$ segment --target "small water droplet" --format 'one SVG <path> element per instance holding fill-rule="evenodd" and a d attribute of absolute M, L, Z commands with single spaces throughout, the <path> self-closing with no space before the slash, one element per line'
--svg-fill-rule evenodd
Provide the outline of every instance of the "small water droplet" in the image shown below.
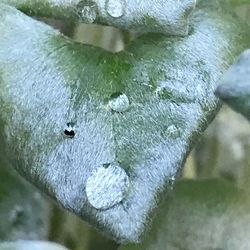
<path fill-rule="evenodd" d="M 123 16 L 124 14 L 126 5 L 125 0 L 107 0 L 106 3 L 106 9 L 108 13 L 111 17 L 118 18 Z"/>
<path fill-rule="evenodd" d="M 165 136 L 175 139 L 180 135 L 180 131 L 178 127 L 175 125 L 170 125 L 166 130 L 164 134 L 165 134 Z"/>
<path fill-rule="evenodd" d="M 83 22 L 91 24 L 92 22 L 93 24 L 97 17 L 97 6 L 95 2 L 90 0 L 86 0 L 84 1 L 80 1 L 78 5 L 77 6 L 78 11 L 79 15 L 81 18 Z"/>
<path fill-rule="evenodd" d="M 94 208 L 99 209 L 108 209 L 116 205 L 122 201 L 125 197 L 128 191 L 129 187 L 129 178 L 126 173 L 121 167 L 118 163 L 113 163 L 111 164 L 106 164 L 97 169 L 88 179 L 86 185 L 86 194 L 89 202 Z"/>
<path fill-rule="evenodd" d="M 127 96 L 127 95 L 120 93 L 116 93 L 111 96 L 111 100 L 109 102 L 109 106 L 113 111 L 118 112 L 124 112 L 129 108 L 130 104 L 129 100 Z"/>

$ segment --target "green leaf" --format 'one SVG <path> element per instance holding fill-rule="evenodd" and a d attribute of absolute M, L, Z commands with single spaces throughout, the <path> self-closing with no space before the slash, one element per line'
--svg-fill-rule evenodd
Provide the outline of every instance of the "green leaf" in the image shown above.
<path fill-rule="evenodd" d="M 230 250 L 240 249 L 248 249 L 250 245 L 250 214 L 249 209 L 250 203 L 250 199 L 249 195 L 238 189 L 229 182 L 217 179 L 199 181 L 187 180 L 177 182 L 173 194 L 162 205 L 155 219 L 151 230 L 150 230 L 142 243 L 137 245 L 129 245 L 120 247 L 119 250 L 180 250 L 178 249 L 193 250 L 224 249 Z"/>
<path fill-rule="evenodd" d="M 215 93 L 219 97 L 227 104 L 236 111 L 240 113 L 245 116 L 250 121 L 250 50 L 247 50 L 242 54 L 234 65 L 230 67 L 230 68 L 223 78 L 222 83 L 217 89 Z"/>
<path fill-rule="evenodd" d="M 129 45 L 124 52 L 112 54 L 100 49 L 76 43 L 44 24 L 30 18 L 10 6 L 0 5 L 0 100 L 2 141 L 1 139 L 0 156 L 9 159 L 14 167 L 31 182 L 56 200 L 65 208 L 77 214 L 101 230 L 107 235 L 121 242 L 131 241 L 136 242 L 147 228 L 150 216 L 164 191 L 168 191 L 194 143 L 217 112 L 219 104 L 214 92 L 216 84 L 224 71 L 245 48 L 249 41 L 248 33 L 242 31 L 245 27 L 232 15 L 220 1 L 204 1 L 200 2 L 197 9 L 192 17 L 189 37 L 169 37 L 153 34 L 144 35 Z"/>
<path fill-rule="evenodd" d="M 53 243 L 46 242 L 32 241 L 19 241 L 15 242 L 6 242 L 0 243 L 0 250 L 67 250 L 66 248 L 57 244 Z"/>
<path fill-rule="evenodd" d="M 98 23 L 116 27 L 125 30 L 133 30 L 141 33 L 152 32 L 174 35 L 187 35 L 188 31 L 188 22 L 189 16 L 195 7 L 195 0 L 176 1 L 174 0 L 161 0 L 139 1 L 135 2 L 130 0 L 84 0 L 80 1 L 48 0 L 0 0 L 0 3 L 8 4 L 17 8 L 29 14 L 45 17 L 50 17 L 79 22 L 90 23 Z"/>

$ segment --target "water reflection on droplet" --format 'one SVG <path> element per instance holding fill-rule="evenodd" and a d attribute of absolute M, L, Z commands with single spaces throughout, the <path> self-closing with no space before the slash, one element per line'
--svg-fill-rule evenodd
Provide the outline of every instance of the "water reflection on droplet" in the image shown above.
<path fill-rule="evenodd" d="M 80 1 L 78 5 L 77 6 L 78 11 L 79 15 L 81 18 L 83 22 L 93 24 L 97 17 L 97 6 L 95 2 L 90 0 L 85 0 L 87 1 Z"/>
<path fill-rule="evenodd" d="M 180 131 L 178 127 L 175 125 L 170 125 L 170 127 L 169 125 L 164 133 L 166 137 L 170 138 L 175 139 L 180 135 Z"/>
<path fill-rule="evenodd" d="M 124 14 L 126 5 L 125 0 L 107 0 L 106 3 L 106 8 L 107 12 L 111 17 L 118 18 L 123 16 Z"/>
<path fill-rule="evenodd" d="M 127 96 L 127 95 L 121 93 L 117 93 L 117 94 L 112 95 L 110 100 L 109 102 L 109 106 L 113 111 L 118 112 L 124 112 L 129 108 L 130 104 L 129 100 Z"/>
<path fill-rule="evenodd" d="M 114 163 L 110 164 L 106 164 L 98 168 L 88 179 L 86 185 L 86 192 L 89 203 L 96 209 L 108 209 L 116 205 L 122 201 L 125 197 L 128 191 L 129 187 L 129 178 L 126 173 L 121 167 L 118 163 Z"/>

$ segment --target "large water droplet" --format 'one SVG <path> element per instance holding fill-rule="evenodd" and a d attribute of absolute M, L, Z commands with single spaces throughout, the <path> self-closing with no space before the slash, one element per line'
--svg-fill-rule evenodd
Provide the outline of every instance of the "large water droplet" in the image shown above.
<path fill-rule="evenodd" d="M 125 197 L 128 191 L 129 187 L 129 178 L 124 170 L 117 163 L 113 163 L 106 166 L 103 166 L 97 169 L 88 179 L 86 185 L 86 192 L 89 203 L 96 209 L 108 209 L 116 205 L 122 201 Z"/>
<path fill-rule="evenodd" d="M 111 96 L 111 100 L 109 102 L 109 106 L 113 111 L 118 112 L 124 112 L 129 108 L 130 104 L 128 97 L 124 94 L 120 93 L 116 93 L 118 94 L 115 94 Z"/>
<path fill-rule="evenodd" d="M 83 22 L 88 23 L 94 23 L 97 17 L 97 6 L 95 2 L 90 0 L 86 0 L 84 1 L 80 1 L 78 5 L 77 6 L 78 11 L 79 15 L 81 18 Z"/>
<path fill-rule="evenodd" d="M 107 12 L 111 17 L 118 18 L 124 15 L 126 5 L 125 0 L 107 0 L 106 3 L 106 8 Z"/>

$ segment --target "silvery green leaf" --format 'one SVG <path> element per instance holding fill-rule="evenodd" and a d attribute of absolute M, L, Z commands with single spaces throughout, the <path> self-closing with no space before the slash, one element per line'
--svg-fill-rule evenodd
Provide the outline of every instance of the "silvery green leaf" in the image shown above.
<path fill-rule="evenodd" d="M 233 66 L 231 66 L 227 73 L 224 76 L 221 81 L 222 82 L 217 89 L 215 93 L 219 97 L 227 104 L 232 108 L 238 112 L 242 114 L 250 121 L 250 50 L 246 50 L 239 58 Z"/>

